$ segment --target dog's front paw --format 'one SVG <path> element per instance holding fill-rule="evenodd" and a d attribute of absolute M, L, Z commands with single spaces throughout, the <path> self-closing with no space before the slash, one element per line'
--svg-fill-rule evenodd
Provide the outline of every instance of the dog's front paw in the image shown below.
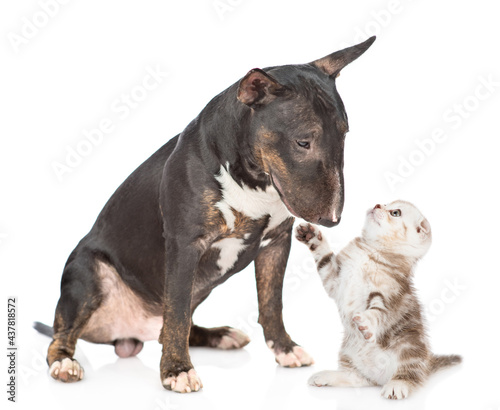
<path fill-rule="evenodd" d="M 353 319 L 354 324 L 361 333 L 366 341 L 371 343 L 376 341 L 376 325 L 375 321 L 371 319 L 369 315 L 365 313 L 355 313 Z"/>
<path fill-rule="evenodd" d="M 294 346 L 291 351 L 287 353 L 273 349 L 273 343 L 268 341 L 268 346 L 272 349 L 275 355 L 275 359 L 278 364 L 283 367 L 291 367 L 289 368 L 308 366 L 314 364 L 313 358 L 300 346 Z"/>
<path fill-rule="evenodd" d="M 186 372 L 182 372 L 177 375 L 169 374 L 169 376 L 163 379 L 162 383 L 165 389 L 170 390 L 181 393 L 186 393 L 195 392 L 201 389 L 203 385 L 195 370 L 191 369 Z"/>
<path fill-rule="evenodd" d="M 409 384 L 403 380 L 390 380 L 387 384 L 383 386 L 382 392 L 382 396 L 388 399 L 397 400 L 403 399 L 409 396 L 410 390 Z"/>
<path fill-rule="evenodd" d="M 323 239 L 322 236 L 321 231 L 308 223 L 302 223 L 297 226 L 296 231 L 296 238 L 301 242 L 307 245 L 311 251 L 314 251 L 321 243 Z"/>
<path fill-rule="evenodd" d="M 64 358 L 64 359 L 53 362 L 49 370 L 50 375 L 56 380 L 64 382 L 74 382 L 82 380 L 84 374 L 84 370 L 76 360 L 69 358 Z"/>

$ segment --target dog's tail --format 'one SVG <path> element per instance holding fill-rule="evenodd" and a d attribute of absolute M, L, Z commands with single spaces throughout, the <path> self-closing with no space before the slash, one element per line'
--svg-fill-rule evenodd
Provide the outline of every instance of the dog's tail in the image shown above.
<path fill-rule="evenodd" d="M 53 337 L 54 332 L 52 327 L 47 325 L 40 322 L 35 321 L 33 324 L 33 328 L 39 332 L 40 333 L 49 337 Z"/>
<path fill-rule="evenodd" d="M 433 355 L 430 362 L 430 373 L 433 373 L 441 369 L 453 366 L 458 364 L 462 362 L 462 357 L 458 355 Z"/>

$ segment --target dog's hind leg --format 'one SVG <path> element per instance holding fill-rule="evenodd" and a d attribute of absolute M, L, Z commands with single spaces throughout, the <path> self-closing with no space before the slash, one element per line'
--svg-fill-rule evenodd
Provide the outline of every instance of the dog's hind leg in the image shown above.
<path fill-rule="evenodd" d="M 227 326 L 210 328 L 206 328 L 199 326 L 193 324 L 193 319 L 191 315 L 191 325 L 189 337 L 189 346 L 207 347 L 223 349 L 223 350 L 238 349 L 247 345 L 250 341 L 249 336 L 240 330 Z M 198 306 L 209 296 L 211 289 L 206 289 L 201 294 L 197 294 L 196 298 L 194 298 L 191 308 L 192 315 Z"/>
<path fill-rule="evenodd" d="M 212 328 L 205 328 L 194 325 L 193 324 L 190 331 L 189 342 L 189 346 L 200 346 L 217 348 L 222 349 L 235 349 L 242 348 L 250 342 L 250 338 L 242 331 L 227 326 Z"/>
<path fill-rule="evenodd" d="M 70 256 L 64 270 L 61 285 L 61 295 L 57 305 L 53 327 L 54 331 L 53 340 L 48 349 L 47 359 L 50 375 L 55 379 L 64 382 L 73 382 L 81 380 L 84 374 L 83 369 L 73 357 L 77 341 L 93 312 L 99 307 L 102 297 L 97 281 L 94 266 L 94 257 L 88 252 L 82 251 L 77 248 Z"/>

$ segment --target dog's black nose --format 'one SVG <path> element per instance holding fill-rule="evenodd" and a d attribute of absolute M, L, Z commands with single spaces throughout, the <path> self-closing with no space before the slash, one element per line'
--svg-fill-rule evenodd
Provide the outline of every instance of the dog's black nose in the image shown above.
<path fill-rule="evenodd" d="M 373 208 L 376 209 L 380 209 L 383 207 L 379 204 L 378 204 Z"/>
<path fill-rule="evenodd" d="M 339 217 L 336 221 L 332 221 L 331 219 L 320 217 L 318 221 L 318 225 L 319 224 L 326 227 L 332 227 L 337 225 L 340 223 L 340 219 Z"/>

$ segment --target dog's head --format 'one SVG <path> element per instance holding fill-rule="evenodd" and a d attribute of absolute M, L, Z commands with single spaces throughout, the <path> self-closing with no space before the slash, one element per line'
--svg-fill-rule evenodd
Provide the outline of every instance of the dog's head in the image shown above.
<path fill-rule="evenodd" d="M 343 68 L 366 51 L 376 38 L 372 37 L 361 44 L 341 50 L 305 65 L 293 65 L 251 70 L 239 83 L 238 100 L 251 108 L 250 136 L 254 150 L 253 155 L 258 166 L 267 174 L 290 212 L 295 215 L 308 221 L 330 227 L 339 223 L 344 203 L 343 161 L 344 153 L 344 139 L 348 129 L 348 122 L 343 103 L 336 89 L 335 80 Z"/>

